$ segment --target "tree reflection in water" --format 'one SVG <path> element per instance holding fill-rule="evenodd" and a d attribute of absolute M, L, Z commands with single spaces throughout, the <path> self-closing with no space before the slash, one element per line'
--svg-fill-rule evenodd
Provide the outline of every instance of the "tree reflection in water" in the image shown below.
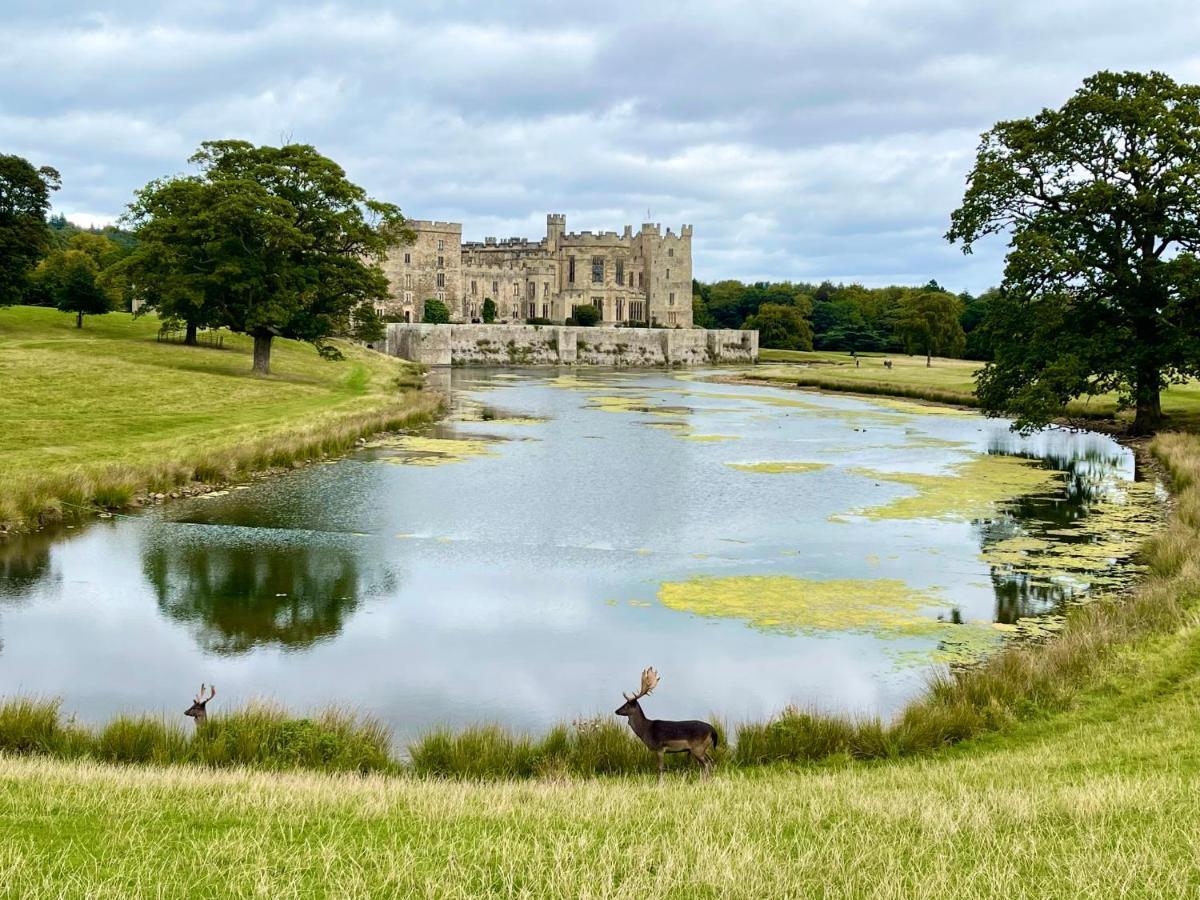
<path fill-rule="evenodd" d="M 363 584 L 357 552 L 353 548 L 324 541 L 269 543 L 257 540 L 223 543 L 208 537 L 204 541 L 155 543 L 143 550 L 143 572 L 153 586 L 160 608 L 168 618 L 190 625 L 204 650 L 223 655 L 241 654 L 260 646 L 275 645 L 291 650 L 301 650 L 338 635 L 365 595 L 377 589 Z"/>

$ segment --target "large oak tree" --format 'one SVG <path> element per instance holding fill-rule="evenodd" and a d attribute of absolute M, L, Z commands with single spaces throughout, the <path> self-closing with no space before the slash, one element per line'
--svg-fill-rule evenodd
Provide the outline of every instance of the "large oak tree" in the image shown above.
<path fill-rule="evenodd" d="M 954 212 L 947 240 L 961 242 L 966 253 L 983 236 L 1003 233 L 1011 236 L 1002 290 L 990 304 L 988 330 L 994 342 L 995 358 L 978 376 L 978 395 L 986 412 L 1013 416 L 1023 430 L 1047 425 L 1073 399 L 1116 391 L 1123 405 L 1136 408 L 1133 430 L 1146 434 L 1161 424 L 1160 390 L 1167 384 L 1200 374 L 1200 267 L 1195 254 L 1200 247 L 1200 87 L 1178 84 L 1163 73 L 1097 73 L 1060 110 L 1047 109 L 1032 118 L 1001 122 L 983 135 L 961 208 Z"/>
<path fill-rule="evenodd" d="M 279 336 L 310 341 L 326 356 L 338 355 L 324 340 L 346 327 L 356 309 L 388 297 L 388 283 L 378 265 L 388 248 L 413 239 L 397 206 L 369 198 L 363 189 L 349 181 L 341 167 L 308 145 L 258 146 L 242 141 L 206 141 L 190 161 L 201 169 L 197 175 L 154 181 L 139 192 L 127 215 L 136 227 L 139 244 L 124 264 L 148 304 L 166 318 L 186 323 L 191 337 L 196 326 L 222 326 L 254 336 L 254 371 L 268 374 L 272 338 Z"/>

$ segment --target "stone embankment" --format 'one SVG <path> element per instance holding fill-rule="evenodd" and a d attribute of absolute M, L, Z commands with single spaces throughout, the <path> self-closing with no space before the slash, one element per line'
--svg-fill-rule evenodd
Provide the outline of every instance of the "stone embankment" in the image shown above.
<path fill-rule="evenodd" d="M 727 363 L 753 363 L 758 361 L 758 332 L 741 330 L 667 329 L 522 325 L 438 325 L 397 323 L 388 325 L 385 341 L 376 347 L 392 355 L 430 366 L 465 365 L 491 366 L 506 365 L 584 365 L 630 367 L 648 367 L 670 365 L 703 365 Z"/>

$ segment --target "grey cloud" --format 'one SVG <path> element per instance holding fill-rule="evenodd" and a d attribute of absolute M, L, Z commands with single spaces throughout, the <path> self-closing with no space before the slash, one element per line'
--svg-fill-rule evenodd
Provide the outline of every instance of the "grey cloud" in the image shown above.
<path fill-rule="evenodd" d="M 956 0 L 871 0 L 852 4 L 699 2 L 597 7 L 544 2 L 501 4 L 292 3 L 203 0 L 154 4 L 131 2 L 47 4 L 9 0 L 0 26 L 1 148 L 59 168 L 65 181 L 56 205 L 69 214 L 115 217 L 147 179 L 184 170 L 188 154 L 204 139 L 235 136 L 268 143 L 287 137 L 316 144 L 376 195 L 398 202 L 410 216 L 463 219 L 467 236 L 539 234 L 547 211 L 567 212 L 571 228 L 614 228 L 643 219 L 696 225 L 696 274 L 702 278 L 860 279 L 872 284 L 936 279 L 952 287 L 979 290 L 998 280 L 1003 247 L 994 242 L 967 258 L 940 239 L 960 194 L 979 133 L 996 121 L 1061 103 L 1087 74 L 1102 68 L 1158 68 L 1184 79 L 1200 80 L 1200 23 L 1191 3 L 1174 0 L 963 3 Z"/>

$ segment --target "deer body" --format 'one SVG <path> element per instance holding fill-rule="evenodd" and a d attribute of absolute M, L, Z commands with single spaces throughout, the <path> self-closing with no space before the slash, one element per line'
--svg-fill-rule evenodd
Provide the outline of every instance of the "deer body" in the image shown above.
<path fill-rule="evenodd" d="M 689 752 L 701 770 L 701 777 L 707 777 L 714 764 L 710 754 L 719 742 L 716 730 L 710 723 L 697 720 L 684 720 L 678 721 L 649 719 L 640 707 L 639 699 L 650 692 L 657 685 L 658 675 L 652 668 L 643 672 L 642 689 L 636 696 L 625 695 L 626 703 L 616 710 L 614 714 L 627 717 L 632 730 L 647 747 L 658 755 L 658 781 L 662 781 L 665 763 L 665 753 Z"/>

